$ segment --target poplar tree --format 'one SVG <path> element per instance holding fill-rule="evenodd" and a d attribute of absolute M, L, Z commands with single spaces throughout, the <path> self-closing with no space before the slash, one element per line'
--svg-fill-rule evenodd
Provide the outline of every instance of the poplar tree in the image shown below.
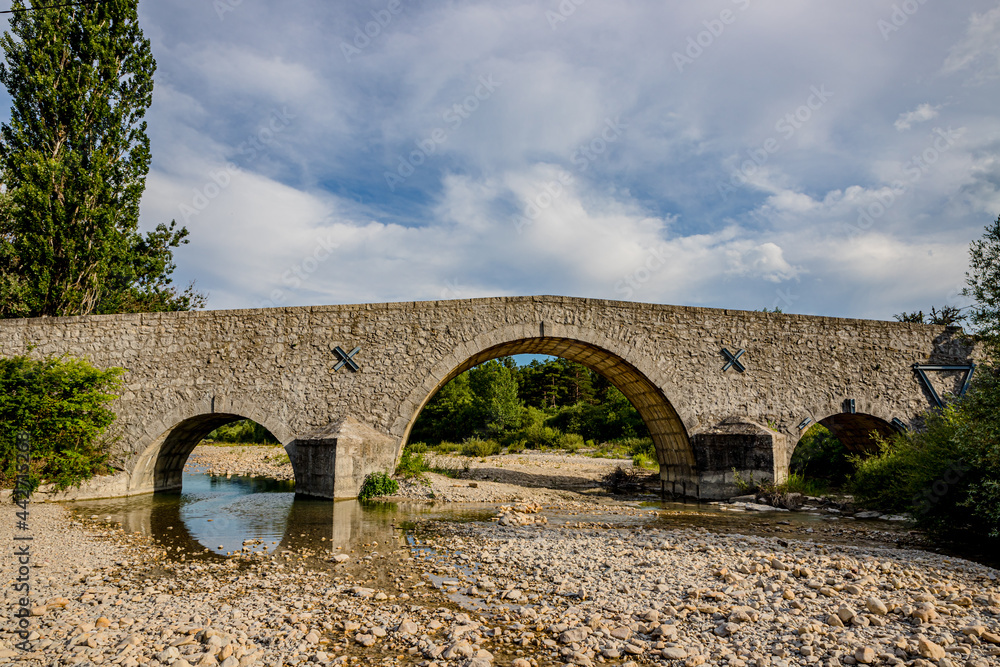
<path fill-rule="evenodd" d="M 152 100 L 155 60 L 138 24 L 137 0 L 107 0 L 72 6 L 46 7 L 52 0 L 39 0 L 37 9 L 15 0 L 9 31 L 0 38 L 6 62 L 0 65 L 0 79 L 12 98 L 10 122 L 0 125 L 0 173 L 5 191 L 0 199 L 0 317 L 83 315 L 92 313 L 185 310 L 202 305 L 205 299 L 192 288 L 180 293 L 171 284 L 173 249 L 186 242 L 187 230 L 172 222 L 144 235 L 138 231 L 139 206 L 151 159 L 144 115 Z"/>

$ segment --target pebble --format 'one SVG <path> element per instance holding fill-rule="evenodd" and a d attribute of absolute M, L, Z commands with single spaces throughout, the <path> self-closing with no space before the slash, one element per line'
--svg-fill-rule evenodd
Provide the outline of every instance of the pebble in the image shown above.
<path fill-rule="evenodd" d="M 872 647 L 858 647 L 854 653 L 854 658 L 858 663 L 865 664 L 870 664 L 874 662 L 877 656 L 876 652 Z"/>

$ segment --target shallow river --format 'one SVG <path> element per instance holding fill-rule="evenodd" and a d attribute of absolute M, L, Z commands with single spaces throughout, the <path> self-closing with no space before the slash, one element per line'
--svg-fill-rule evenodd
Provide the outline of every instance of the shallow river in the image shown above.
<path fill-rule="evenodd" d="M 337 502 L 296 498 L 291 483 L 251 477 L 212 477 L 202 474 L 184 474 L 183 492 L 147 495 L 129 498 L 69 503 L 69 507 L 83 517 L 119 522 L 126 530 L 150 535 L 168 549 L 171 557 L 218 558 L 243 550 L 253 552 L 308 549 L 320 555 L 350 550 L 377 542 L 386 550 L 412 546 L 422 526 L 435 521 L 487 521 L 496 514 L 496 505 L 454 504 Z M 909 525 L 896 522 L 860 521 L 824 513 L 780 512 L 734 513 L 706 503 L 635 503 L 596 504 L 586 511 L 547 508 L 543 511 L 550 523 L 586 527 L 646 526 L 662 528 L 698 526 L 717 532 L 747 533 L 824 542 L 887 546 L 912 542 Z"/>

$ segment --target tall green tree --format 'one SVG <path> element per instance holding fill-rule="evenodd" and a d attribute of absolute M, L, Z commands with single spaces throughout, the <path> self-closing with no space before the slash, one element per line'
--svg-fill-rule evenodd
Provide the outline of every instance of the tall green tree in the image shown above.
<path fill-rule="evenodd" d="M 435 444 L 443 440 L 461 441 L 473 434 L 478 425 L 473 405 L 475 398 L 469 384 L 469 373 L 465 372 L 450 381 L 435 394 L 421 412 L 412 430 L 410 438 L 411 442 L 426 442 Z"/>
<path fill-rule="evenodd" d="M 190 286 L 182 293 L 171 286 L 172 250 L 187 242 L 188 231 L 172 222 L 144 235 L 138 231 L 139 206 L 151 158 L 144 116 L 152 98 L 155 62 L 138 23 L 137 0 L 111 0 L 76 6 L 26 9 L 22 0 L 14 0 L 9 31 L 0 38 L 6 61 L 0 65 L 0 79 L 12 97 L 11 120 L 0 127 L 0 176 L 6 191 L 0 203 L 0 317 L 79 315 L 91 313 L 184 310 L 203 305 L 205 299 Z"/>
<path fill-rule="evenodd" d="M 469 371 L 469 383 L 475 398 L 475 405 L 488 429 L 498 435 L 516 428 L 520 425 L 522 404 L 518 396 L 518 388 L 515 372 L 504 360 L 491 360 L 474 368 Z"/>
<path fill-rule="evenodd" d="M 979 338 L 984 341 L 994 359 L 1000 358 L 1000 215 L 997 220 L 986 227 L 984 236 L 970 244 L 970 270 L 966 275 L 967 286 L 962 293 L 976 302 L 972 307 L 969 318 Z"/>

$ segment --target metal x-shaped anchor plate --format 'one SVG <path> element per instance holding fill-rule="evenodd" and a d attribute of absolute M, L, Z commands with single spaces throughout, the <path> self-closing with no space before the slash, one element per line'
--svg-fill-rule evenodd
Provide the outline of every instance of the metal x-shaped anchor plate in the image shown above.
<path fill-rule="evenodd" d="M 745 349 L 740 349 L 735 355 L 726 348 L 722 348 L 722 355 L 728 360 L 722 370 L 724 372 L 731 368 L 735 368 L 738 372 L 743 373 L 745 370 L 745 366 L 738 359 L 745 353 Z"/>
<path fill-rule="evenodd" d="M 334 348 L 334 352 L 341 360 L 335 365 L 333 370 L 337 371 L 346 365 L 351 371 L 359 371 L 359 365 L 352 358 L 361 350 L 360 346 L 356 347 L 349 353 L 345 352 L 339 345 Z"/>

